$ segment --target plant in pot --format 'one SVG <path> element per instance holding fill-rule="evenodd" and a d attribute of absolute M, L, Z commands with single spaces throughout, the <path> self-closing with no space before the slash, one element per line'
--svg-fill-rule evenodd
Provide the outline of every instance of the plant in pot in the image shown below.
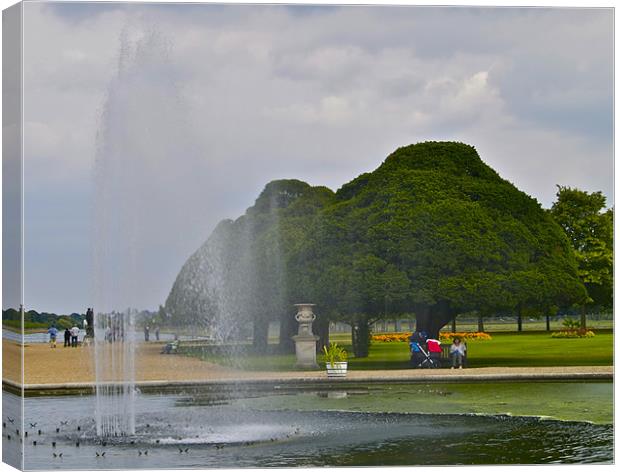
<path fill-rule="evenodd" d="M 323 348 L 328 378 L 345 377 L 347 373 L 347 369 L 348 365 L 347 360 L 347 354 L 346 350 L 335 343 L 330 343 L 329 347 L 325 346 Z"/>

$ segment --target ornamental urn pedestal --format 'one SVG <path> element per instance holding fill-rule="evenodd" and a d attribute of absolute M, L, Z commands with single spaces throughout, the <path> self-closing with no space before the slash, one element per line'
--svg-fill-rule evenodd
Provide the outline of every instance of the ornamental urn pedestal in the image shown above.
<path fill-rule="evenodd" d="M 316 359 L 316 347 L 319 337 L 313 334 L 312 329 L 312 323 L 316 318 L 312 310 L 313 304 L 303 303 L 305 304 L 294 304 L 299 309 L 295 317 L 299 324 L 298 334 L 292 337 L 295 343 L 296 351 L 296 362 L 295 367 L 313 369 L 318 367 Z"/>

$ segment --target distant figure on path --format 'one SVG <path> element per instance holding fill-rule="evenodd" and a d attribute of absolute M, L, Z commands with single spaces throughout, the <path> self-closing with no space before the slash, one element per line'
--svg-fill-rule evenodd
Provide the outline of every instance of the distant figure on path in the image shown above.
<path fill-rule="evenodd" d="M 145 325 L 144 330 L 144 337 L 146 342 L 150 341 L 149 340 L 149 333 L 150 329 L 148 325 Z"/>
<path fill-rule="evenodd" d="M 156 341 L 159 341 L 160 339 L 160 330 L 159 326 L 156 326 L 155 329 L 155 333 Z"/>
<path fill-rule="evenodd" d="M 69 329 L 70 328 L 66 328 L 64 332 L 64 347 L 70 347 L 71 345 L 71 333 Z"/>
<path fill-rule="evenodd" d="M 86 312 L 86 315 L 85 320 L 87 324 L 86 329 L 86 335 L 92 338 L 94 338 L 94 315 L 93 308 L 88 308 Z"/>
<path fill-rule="evenodd" d="M 71 346 L 73 347 L 77 347 L 78 345 L 78 341 L 79 329 L 77 326 L 75 326 L 70 329 L 71 334 Z"/>
<path fill-rule="evenodd" d="M 455 369 L 458 364 L 459 369 L 463 369 L 463 359 L 465 355 L 466 348 L 465 344 L 461 342 L 460 338 L 457 337 L 453 339 L 453 343 L 450 348 L 450 354 L 452 357 L 452 369 Z"/>
<path fill-rule="evenodd" d="M 48 333 L 50 337 L 50 347 L 52 348 L 56 348 L 56 339 L 58 331 L 55 326 L 51 326 L 48 330 Z"/>

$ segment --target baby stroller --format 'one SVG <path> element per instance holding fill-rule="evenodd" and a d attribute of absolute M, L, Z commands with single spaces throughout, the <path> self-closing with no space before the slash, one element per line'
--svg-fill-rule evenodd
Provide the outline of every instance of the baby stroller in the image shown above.
<path fill-rule="evenodd" d="M 410 344 L 412 353 L 411 359 L 412 367 L 415 368 L 439 368 L 440 364 L 438 360 L 419 342 L 413 342 Z"/>

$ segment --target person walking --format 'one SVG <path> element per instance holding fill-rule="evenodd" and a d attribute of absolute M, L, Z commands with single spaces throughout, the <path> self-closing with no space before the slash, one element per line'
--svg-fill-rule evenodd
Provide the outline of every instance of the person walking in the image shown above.
<path fill-rule="evenodd" d="M 156 326 L 155 329 L 155 335 L 156 341 L 159 341 L 160 339 L 160 330 L 159 326 Z"/>
<path fill-rule="evenodd" d="M 78 345 L 79 328 L 76 326 L 75 326 L 70 329 L 71 334 L 71 346 L 73 347 L 77 347 Z"/>
<path fill-rule="evenodd" d="M 69 329 L 70 328 L 66 328 L 64 332 L 64 347 L 70 347 L 71 345 L 71 333 Z"/>
<path fill-rule="evenodd" d="M 148 325 L 145 325 L 144 328 L 144 337 L 146 342 L 150 341 L 149 340 L 149 333 L 150 329 Z"/>
<path fill-rule="evenodd" d="M 50 337 L 50 347 L 52 348 L 56 348 L 56 340 L 58 331 L 55 326 L 52 325 L 48 330 L 48 333 Z"/>

